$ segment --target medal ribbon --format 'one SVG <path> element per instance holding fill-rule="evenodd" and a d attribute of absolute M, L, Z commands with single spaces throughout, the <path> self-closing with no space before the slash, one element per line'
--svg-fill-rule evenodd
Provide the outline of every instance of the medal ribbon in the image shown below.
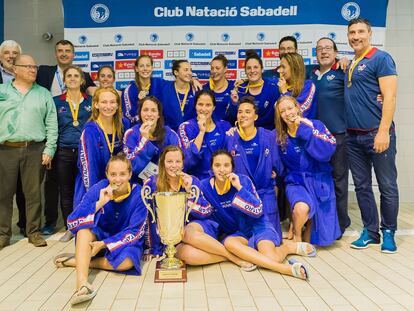
<path fill-rule="evenodd" d="M 223 188 L 224 189 L 220 189 L 216 181 L 214 183 L 216 191 L 219 195 L 223 195 L 227 193 L 230 189 L 231 187 L 231 183 L 229 178 L 226 178 L 225 181 Z"/>
<path fill-rule="evenodd" d="M 215 84 L 212 78 L 210 76 L 209 80 L 209 84 L 210 90 L 214 91 L 215 87 Z"/>
<path fill-rule="evenodd" d="M 128 181 L 127 188 L 127 193 L 118 197 L 113 199 L 114 202 L 120 202 L 128 197 L 131 193 L 131 186 L 129 182 Z"/>
<path fill-rule="evenodd" d="M 186 92 L 182 101 L 180 99 L 179 93 L 175 84 L 174 83 L 174 87 L 176 92 L 177 99 L 180 105 L 180 107 L 182 114 L 184 114 L 184 110 L 188 95 L 190 90 L 190 85 L 188 88 L 186 91 Z"/>
<path fill-rule="evenodd" d="M 107 133 L 104 128 L 101 122 L 98 117 L 98 119 L 96 121 L 100 128 L 103 130 L 106 142 L 111 155 L 113 154 L 113 152 L 115 144 L 115 138 L 116 134 L 115 129 L 115 125 L 113 121 L 112 124 L 112 140 L 110 144 L 109 139 L 109 138 Z"/>
<path fill-rule="evenodd" d="M 240 137 L 245 141 L 249 140 L 250 137 L 247 137 L 247 136 L 244 131 L 241 127 L 241 125 L 240 127 L 237 120 L 235 124 L 236 125 L 237 131 L 238 132 Z M 251 137 L 255 137 L 257 132 L 257 128 L 254 128 L 254 132 L 251 136 Z"/>
<path fill-rule="evenodd" d="M 64 84 L 60 75 L 60 69 L 59 66 L 55 73 L 56 78 L 62 93 L 64 93 L 66 90 L 66 85 Z"/>
<path fill-rule="evenodd" d="M 254 84 L 250 84 L 250 81 L 246 87 L 246 92 L 247 94 L 250 88 L 260 87 L 264 85 L 264 81 L 262 78 L 261 81 Z"/>
<path fill-rule="evenodd" d="M 358 63 L 370 52 L 372 48 L 370 48 L 362 54 L 359 58 L 353 60 L 350 66 L 348 74 L 348 86 L 349 88 L 352 84 L 352 75 L 355 68 Z"/>
<path fill-rule="evenodd" d="M 80 100 L 79 103 L 75 103 L 76 107 L 77 108 L 74 108 L 70 97 L 69 93 L 67 93 L 67 100 L 69 105 L 73 120 L 73 123 L 77 122 L 78 118 L 79 111 L 80 105 Z"/>

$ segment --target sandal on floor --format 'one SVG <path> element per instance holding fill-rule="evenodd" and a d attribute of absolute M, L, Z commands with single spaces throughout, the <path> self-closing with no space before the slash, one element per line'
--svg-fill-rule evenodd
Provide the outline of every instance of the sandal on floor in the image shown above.
<path fill-rule="evenodd" d="M 291 270 L 294 277 L 302 279 L 308 281 L 310 280 L 310 273 L 309 268 L 302 263 L 299 262 L 295 259 L 293 258 L 288 260 L 288 263 L 292 266 L 292 270 Z M 302 267 L 303 269 L 305 274 L 305 278 L 303 278 L 301 271 Z"/>
<path fill-rule="evenodd" d="M 240 268 L 242 270 L 246 272 L 250 272 L 255 270 L 257 269 L 257 265 L 243 261 L 242 262 Z"/>
<path fill-rule="evenodd" d="M 59 268 L 70 267 L 64 263 L 75 257 L 75 254 L 71 253 L 62 253 L 53 258 L 53 262 L 56 267 Z"/>
<path fill-rule="evenodd" d="M 75 292 L 70 301 L 71 305 L 74 305 L 91 300 L 92 299 L 96 296 L 97 292 L 97 291 L 92 289 L 90 285 L 83 285 Z M 77 294 L 85 288 L 87 292 L 82 294 Z"/>
<path fill-rule="evenodd" d="M 312 244 L 305 242 L 295 242 L 297 243 L 296 254 L 301 256 L 310 257 L 316 257 L 316 249 Z M 308 252 L 308 246 L 311 246 L 313 250 L 310 252 Z"/>

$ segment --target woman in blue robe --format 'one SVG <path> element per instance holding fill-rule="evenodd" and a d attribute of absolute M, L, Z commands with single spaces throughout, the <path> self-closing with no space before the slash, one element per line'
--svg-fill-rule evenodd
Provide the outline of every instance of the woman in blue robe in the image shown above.
<path fill-rule="evenodd" d="M 263 214 L 263 206 L 252 182 L 247 176 L 233 173 L 234 161 L 230 153 L 225 150 L 219 150 L 213 154 L 211 164 L 214 176 L 202 181 L 202 189 L 206 197 L 212 205 L 213 209 L 212 220 L 217 223 L 216 230 L 216 236 L 224 235 L 224 246 L 232 253 L 241 258 L 250 262 L 274 271 L 308 280 L 309 273 L 306 267 L 299 263 L 293 261 L 290 265 L 282 263 L 288 254 L 297 254 L 307 256 L 316 256 L 316 251 L 312 245 L 302 242 L 298 243 L 287 240 L 282 242 L 282 238 Z"/>
<path fill-rule="evenodd" d="M 319 246 L 330 246 L 341 234 L 337 216 L 334 186 L 329 161 L 335 150 L 336 144 L 335 139 L 322 122 L 303 118 L 301 112 L 301 108 L 296 99 L 290 96 L 283 96 L 277 101 L 275 122 L 277 139 L 276 139 L 285 170 L 286 194 L 292 208 L 294 238 L 297 242 L 303 240 Z M 302 236 L 302 230 L 306 223 L 306 228 Z"/>
<path fill-rule="evenodd" d="M 157 166 L 160 154 L 166 146 L 171 145 L 181 146 L 178 136 L 170 127 L 164 125 L 163 109 L 160 101 L 155 96 L 146 96 L 141 102 L 138 108 L 138 116 L 141 121 L 125 132 L 123 146 L 123 150 L 127 158 L 132 162 L 133 174 L 133 180 L 144 180 L 152 175 L 156 175 L 158 171 Z"/>
<path fill-rule="evenodd" d="M 203 90 L 196 93 L 195 102 L 195 106 L 197 117 L 180 124 L 178 132 L 180 137 L 181 143 L 185 150 L 185 168 L 188 173 L 193 175 L 200 179 L 203 179 L 209 176 L 211 154 L 216 150 L 224 148 L 226 136 L 226 132 L 230 129 L 230 125 L 227 121 L 219 120 L 215 120 L 213 116 L 216 106 L 215 98 L 213 92 L 209 90 Z"/>
<path fill-rule="evenodd" d="M 129 183 L 132 173 L 130 161 L 126 159 L 124 155 L 117 155 L 110 158 L 107 165 L 106 172 L 107 179 L 102 180 L 91 187 L 80 203 L 68 217 L 68 228 L 76 237 L 75 254 L 61 254 L 55 257 L 54 262 L 58 268 L 67 267 L 75 267 L 77 276 L 76 291 L 71 300 L 72 305 L 91 299 L 96 295 L 96 291 L 88 281 L 89 268 L 94 268 L 115 271 L 129 272 L 133 274 L 141 275 L 140 260 L 143 253 L 145 229 L 147 225 L 147 211 L 141 199 L 141 186 Z"/>
<path fill-rule="evenodd" d="M 118 153 L 122 150 L 122 141 L 124 132 L 129 128 L 129 121 L 122 117 L 121 101 L 118 92 L 112 88 L 98 88 L 95 93 L 92 99 L 92 115 L 90 119 L 86 124 L 80 138 L 78 150 L 78 173 L 75 183 L 74 206 L 77 206 L 81 201 L 85 193 L 97 182 L 105 178 L 105 171 L 106 165 L 110 157 Z"/>

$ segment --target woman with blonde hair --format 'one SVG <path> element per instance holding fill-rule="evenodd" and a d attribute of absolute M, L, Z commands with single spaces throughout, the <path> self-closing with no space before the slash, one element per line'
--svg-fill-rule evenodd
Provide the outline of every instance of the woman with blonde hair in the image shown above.
<path fill-rule="evenodd" d="M 317 97 L 315 96 L 316 88 L 312 80 L 305 80 L 306 74 L 304 61 L 301 55 L 297 53 L 286 53 L 281 58 L 281 62 L 278 71 L 280 75 L 277 85 L 278 85 L 281 96 L 291 96 L 295 98 L 299 104 L 303 116 L 309 118 L 316 118 L 317 112 Z"/>
<path fill-rule="evenodd" d="M 317 120 L 312 120 L 302 117 L 301 106 L 293 96 L 283 96 L 277 101 L 275 117 L 276 141 L 284 167 L 284 181 L 286 185 L 286 192 L 288 200 L 292 208 L 294 241 L 299 241 L 303 240 L 319 246 L 330 246 L 341 234 L 337 216 L 334 185 L 329 161 L 335 150 L 336 144 L 335 139 L 323 123 Z M 305 223 L 306 227 L 303 233 Z"/>
<path fill-rule="evenodd" d="M 104 173 L 107 162 L 111 156 L 116 154 L 122 150 L 122 141 L 124 132 L 129 128 L 129 122 L 122 117 L 121 101 L 118 92 L 113 88 L 98 88 L 95 93 L 92 100 L 92 114 L 90 120 L 86 124 L 79 141 L 79 146 L 78 167 L 79 171 L 76 179 L 74 200 L 75 206 L 80 203 L 84 194 L 88 191 L 90 187 L 105 177 Z"/>

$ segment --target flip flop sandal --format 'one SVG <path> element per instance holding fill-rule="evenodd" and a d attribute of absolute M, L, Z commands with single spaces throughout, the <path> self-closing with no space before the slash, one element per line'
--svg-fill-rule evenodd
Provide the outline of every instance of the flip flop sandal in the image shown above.
<path fill-rule="evenodd" d="M 92 299 L 96 296 L 97 292 L 96 290 L 92 290 L 89 285 L 83 285 L 75 292 L 70 301 L 71 305 L 74 305 L 91 300 Z M 87 291 L 87 293 L 82 294 L 78 294 L 84 287 Z"/>
<path fill-rule="evenodd" d="M 305 242 L 295 242 L 297 243 L 296 254 L 301 256 L 310 257 L 316 257 L 316 249 L 312 244 Z M 308 248 L 309 244 L 311 246 L 313 250 L 310 252 L 308 252 Z"/>
<path fill-rule="evenodd" d="M 246 272 L 249 272 L 253 271 L 257 269 L 257 265 L 253 264 L 249 264 L 251 265 L 246 266 L 248 265 L 244 265 L 240 266 L 240 269 Z M 245 264 L 247 264 L 247 262 L 242 262 Z"/>
<path fill-rule="evenodd" d="M 75 254 L 71 253 L 62 253 L 53 258 L 53 262 L 56 267 L 59 268 L 70 267 L 64 263 L 71 259 L 75 257 Z M 63 260 L 58 260 L 61 259 Z"/>
<path fill-rule="evenodd" d="M 299 278 L 303 280 L 309 281 L 310 279 L 310 273 L 309 268 L 302 263 L 299 262 L 295 259 L 293 258 L 288 260 L 288 263 L 292 266 L 292 270 L 291 270 L 294 277 Z M 305 278 L 303 278 L 301 271 L 302 267 L 303 269 L 305 274 Z"/>

